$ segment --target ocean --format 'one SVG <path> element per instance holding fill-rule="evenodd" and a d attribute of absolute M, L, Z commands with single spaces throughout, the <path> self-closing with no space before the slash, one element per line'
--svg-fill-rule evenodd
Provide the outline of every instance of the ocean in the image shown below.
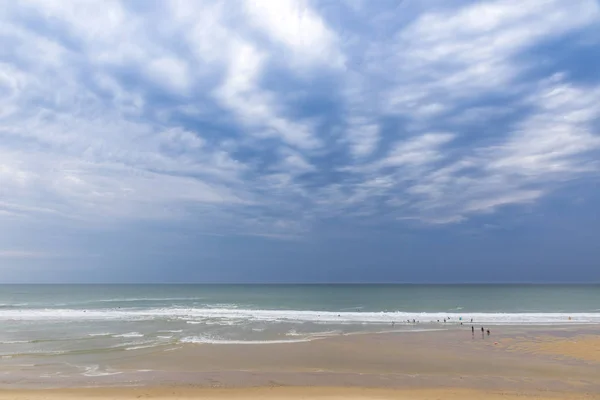
<path fill-rule="evenodd" d="M 191 343 L 234 344 L 238 343 L 261 344 L 308 341 L 328 336 L 367 332 L 409 332 L 459 328 L 461 324 L 481 326 L 510 325 L 533 325 L 600 324 L 600 285 L 194 285 L 0 285 L 0 357 L 3 362 L 21 366 L 45 364 L 54 365 L 68 360 L 69 365 L 83 366 L 82 374 L 106 374 L 110 372 L 98 372 L 94 361 L 108 356 L 115 357 L 136 350 L 166 351 Z"/>

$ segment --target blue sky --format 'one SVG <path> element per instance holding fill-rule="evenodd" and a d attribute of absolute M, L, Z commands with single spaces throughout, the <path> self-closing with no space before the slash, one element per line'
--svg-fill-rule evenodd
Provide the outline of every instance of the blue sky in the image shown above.
<path fill-rule="evenodd" d="M 600 2 L 595 0 L 369 1 L 7 1 L 0 8 L 0 280 L 7 282 L 139 281 L 260 282 L 315 282 L 600 281 L 600 202 Z"/>

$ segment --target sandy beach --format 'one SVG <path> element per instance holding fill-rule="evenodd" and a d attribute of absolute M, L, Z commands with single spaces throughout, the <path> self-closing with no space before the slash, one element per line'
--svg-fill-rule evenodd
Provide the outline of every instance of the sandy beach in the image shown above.
<path fill-rule="evenodd" d="M 90 389 L 68 390 L 23 391 L 0 392 L 0 400 L 60 400 L 64 399 L 81 400 L 123 400 L 144 398 L 181 400 L 188 399 L 201 399 L 212 400 L 235 399 L 249 400 L 268 399 L 276 400 L 293 399 L 341 400 L 345 399 L 370 400 L 396 399 L 401 400 L 435 400 L 446 399 L 450 400 L 501 399 L 527 399 L 548 400 L 563 399 L 570 400 L 597 399 L 598 395 L 579 393 L 524 393 L 505 391 L 480 391 L 460 389 L 410 390 L 398 390 L 365 388 L 361 389 L 335 388 L 263 388 L 241 389 L 201 389 L 160 388 L 156 389 Z"/>
<path fill-rule="evenodd" d="M 347 335 L 300 343 L 236 345 L 189 344 L 168 350 L 136 351 L 125 357 L 104 360 L 110 368 L 124 372 L 112 375 L 72 378 L 53 388 L 31 370 L 23 370 L 21 375 L 7 375 L 9 367 L 3 364 L 0 370 L 5 372 L 0 400 L 105 399 L 155 398 L 160 399 L 256 399 L 260 398 L 287 399 L 493 399 L 501 398 L 572 399 L 600 399 L 600 336 L 595 328 L 582 326 L 565 328 L 507 328 L 495 327 L 491 335 L 471 334 L 470 329 L 424 332 Z"/>

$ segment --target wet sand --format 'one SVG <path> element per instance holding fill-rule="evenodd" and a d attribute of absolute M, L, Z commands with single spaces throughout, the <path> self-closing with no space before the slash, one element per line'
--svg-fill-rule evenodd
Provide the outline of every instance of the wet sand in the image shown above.
<path fill-rule="evenodd" d="M 567 338 L 554 337 L 549 335 L 531 338 L 519 337 L 512 339 L 506 339 L 501 343 L 501 347 L 505 348 L 509 351 L 544 355 L 550 355 L 562 360 L 577 359 L 600 363 L 600 336 L 590 335 L 579 335 Z"/>
<path fill-rule="evenodd" d="M 431 332 L 373 334 L 340 336 L 303 343 L 238 345 L 188 344 L 171 348 L 134 351 L 104 361 L 109 369 L 122 372 L 111 376 L 72 377 L 57 384 L 35 376 L 29 371 L 15 379 L 0 376 L 2 387 L 16 390 L 0 391 L 0 400 L 10 399 L 51 400 L 62 398 L 87 399 L 163 398 L 168 399 L 206 398 L 211 399 L 239 398 L 244 399 L 272 398 L 385 399 L 491 399 L 512 397 L 546 399 L 600 399 L 600 333 L 597 327 L 582 327 L 561 328 L 493 328 L 491 337 L 477 331 L 472 337 L 470 328 Z M 57 389 L 32 391 L 27 388 L 52 387 L 71 387 L 100 386 L 87 389 Z"/>
<path fill-rule="evenodd" d="M 263 399 L 282 400 L 286 399 L 295 400 L 305 399 L 324 400 L 383 400 L 387 399 L 410 400 L 476 400 L 480 399 L 493 400 L 526 399 L 547 400 L 589 400 L 599 398 L 593 394 L 575 393 L 522 393 L 507 391 L 499 391 L 495 392 L 458 389 L 410 390 L 401 390 L 362 388 L 353 389 L 345 388 L 262 388 L 240 389 L 204 389 L 156 388 L 154 389 L 89 389 L 67 390 L 21 391 L 0 392 L 0 400 L 124 400 L 145 398 L 156 399 L 182 400 L 189 399 L 222 400 L 231 399 L 254 400 Z"/>

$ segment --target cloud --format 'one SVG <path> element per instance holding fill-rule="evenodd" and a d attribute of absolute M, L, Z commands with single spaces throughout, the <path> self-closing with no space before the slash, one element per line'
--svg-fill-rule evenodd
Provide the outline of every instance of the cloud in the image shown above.
<path fill-rule="evenodd" d="M 565 82 L 557 75 L 544 84 L 539 91 L 532 96 L 531 102 L 536 108 L 536 112 L 520 124 L 517 129 L 504 144 L 491 150 L 495 153 L 495 160 L 489 165 L 489 169 L 514 171 L 532 177 L 557 179 L 563 176 L 588 171 L 597 173 L 597 166 L 593 159 L 583 156 L 600 147 L 600 137 L 594 130 L 594 122 L 600 118 L 600 108 L 598 104 L 600 97 L 600 87 L 582 88 Z"/>
<path fill-rule="evenodd" d="M 320 16 L 313 11 L 305 1 L 284 0 L 276 2 L 265 0 L 248 0 L 243 3 L 252 24 L 267 34 L 273 42 L 283 44 L 291 54 L 295 65 L 302 65 L 318 63 L 336 68 L 342 67 L 344 62 L 344 56 L 339 52 L 336 35 L 330 30 Z"/>
<path fill-rule="evenodd" d="M 350 143 L 350 152 L 356 157 L 364 157 L 370 155 L 376 148 L 380 139 L 380 129 L 378 125 L 373 123 L 366 118 L 354 117 L 348 121 L 349 125 L 347 134 L 348 140 Z"/>
<path fill-rule="evenodd" d="M 144 221 L 200 227 L 204 233 L 282 238 L 300 238 L 335 220 L 351 226 L 388 225 L 403 228 L 408 221 L 437 225 L 467 222 L 512 207 L 534 206 L 572 180 L 598 176 L 600 82 L 577 79 L 578 70 L 567 65 L 541 62 L 526 55 L 555 41 L 589 38 L 588 27 L 598 27 L 599 5 L 591 0 L 522 2 L 503 0 L 438 7 L 433 4 L 397 9 L 379 5 L 371 10 L 356 4 L 294 1 L 245 1 L 238 6 L 223 2 L 182 0 L 160 3 L 31 1 L 7 4 L 0 17 L 0 40 L 7 45 L 0 52 L 0 219 L 78 224 L 92 230 L 110 223 L 118 228 Z M 544 59 L 559 58 L 552 51 Z"/>
<path fill-rule="evenodd" d="M 163 57 L 152 60 L 148 66 L 148 73 L 153 80 L 162 84 L 167 88 L 177 93 L 186 93 L 191 84 L 187 65 L 182 61 L 176 58 L 168 57 Z"/>
<path fill-rule="evenodd" d="M 411 121 L 414 128 L 426 129 L 430 119 L 435 118 L 440 119 L 457 112 L 467 112 L 461 104 L 464 102 L 473 106 L 486 95 L 525 96 L 529 86 L 520 78 L 523 74 L 530 73 L 536 66 L 524 61 L 520 56 L 537 45 L 544 44 L 564 35 L 572 34 L 597 23 L 600 12 L 597 2 L 590 0 L 579 0 L 566 4 L 560 1 L 534 1 L 523 4 L 513 0 L 499 0 L 490 2 L 468 2 L 463 7 L 426 8 L 405 26 L 397 26 L 393 33 L 367 43 L 359 69 L 364 80 L 370 81 L 368 95 L 374 92 L 377 96 L 371 96 L 370 101 L 386 114 L 401 115 Z"/>
<path fill-rule="evenodd" d="M 443 157 L 439 147 L 447 143 L 453 139 L 454 135 L 447 133 L 426 133 L 402 142 L 397 143 L 389 154 L 377 164 L 381 167 L 396 167 L 406 165 L 420 165 L 433 162 Z"/>
<path fill-rule="evenodd" d="M 464 208 L 464 212 L 492 212 L 498 207 L 506 205 L 524 203 L 530 203 L 537 199 L 544 194 L 540 191 L 529 190 L 531 191 L 525 191 L 517 192 L 505 195 L 502 197 L 498 197 L 481 200 L 474 200 L 468 203 Z"/>
<path fill-rule="evenodd" d="M 276 98 L 271 92 L 260 89 L 257 85 L 263 62 L 263 56 L 251 45 L 244 43 L 237 43 L 232 49 L 231 60 L 228 67 L 229 68 L 225 82 L 216 92 L 217 97 L 225 107 L 233 111 L 239 121 L 254 131 L 255 135 L 261 137 L 278 137 L 287 144 L 303 148 L 311 148 L 319 145 L 319 141 L 314 136 L 310 126 L 302 122 L 293 122 L 283 117 L 276 111 L 279 107 Z"/>

